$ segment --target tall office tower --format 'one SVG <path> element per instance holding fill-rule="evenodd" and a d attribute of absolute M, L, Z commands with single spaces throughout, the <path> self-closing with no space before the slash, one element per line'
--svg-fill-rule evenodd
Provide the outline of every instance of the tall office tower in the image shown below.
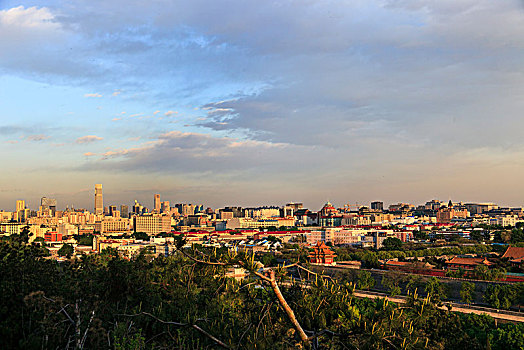
<path fill-rule="evenodd" d="M 114 216 L 116 211 L 117 211 L 117 207 L 113 205 L 112 205 L 108 207 L 109 211 L 109 215 L 112 216 Z"/>
<path fill-rule="evenodd" d="M 163 201 L 161 205 L 161 209 L 162 213 L 166 213 L 170 211 L 170 202 L 168 201 Z"/>
<path fill-rule="evenodd" d="M 382 211 L 383 209 L 383 202 L 381 201 L 373 201 L 375 202 L 371 202 L 371 209 L 374 210 Z"/>
<path fill-rule="evenodd" d="M 154 194 L 154 212 L 159 213 L 160 213 L 161 208 L 160 195 L 161 194 Z"/>
<path fill-rule="evenodd" d="M 57 202 L 56 199 L 49 198 L 45 197 L 42 197 L 41 200 L 41 204 L 42 210 L 51 210 L 53 216 L 55 215 L 56 211 Z"/>
<path fill-rule="evenodd" d="M 133 207 L 133 213 L 136 214 L 142 214 L 143 208 L 143 206 L 136 200 L 135 199 L 135 203 Z"/>
<path fill-rule="evenodd" d="M 120 209 L 121 213 L 121 217 L 125 218 L 129 218 L 129 209 L 127 205 L 121 205 Z"/>
<path fill-rule="evenodd" d="M 96 215 L 102 215 L 104 212 L 103 199 L 102 188 L 102 184 L 95 184 L 95 204 L 94 211 Z"/>
<path fill-rule="evenodd" d="M 16 203 L 16 210 L 17 212 L 21 211 L 25 209 L 25 200 L 17 200 Z"/>

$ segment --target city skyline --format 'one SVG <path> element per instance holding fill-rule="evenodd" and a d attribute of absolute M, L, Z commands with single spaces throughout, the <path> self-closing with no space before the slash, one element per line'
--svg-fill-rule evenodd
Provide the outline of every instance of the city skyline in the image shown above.
<path fill-rule="evenodd" d="M 342 208 L 348 205 L 354 210 L 361 207 L 367 207 L 372 209 L 388 209 L 389 205 L 404 204 L 413 205 L 414 207 L 428 205 L 436 201 L 444 205 L 450 205 L 450 203 L 458 203 L 465 204 L 469 203 L 486 204 L 495 204 L 496 206 L 510 208 L 504 203 L 498 203 L 491 201 L 484 201 L 478 202 L 453 199 L 432 198 L 419 202 L 411 202 L 401 201 L 385 202 L 379 199 L 374 199 L 367 202 L 357 202 L 345 201 L 342 203 L 333 203 L 328 199 L 317 206 L 312 207 L 305 205 L 304 207 L 314 211 L 319 210 L 326 205 L 332 205 L 336 208 Z M 160 209 L 163 203 L 174 205 L 177 204 L 185 204 L 202 205 L 214 209 L 236 206 L 248 208 L 263 207 L 283 207 L 288 204 L 293 205 L 297 204 L 304 205 L 304 201 L 286 201 L 279 203 L 260 203 L 253 205 L 248 204 L 232 203 L 216 206 L 210 206 L 205 202 L 185 201 L 174 201 L 171 199 L 163 197 L 162 194 L 152 193 L 152 198 L 140 200 L 136 198 L 132 202 L 138 203 L 152 213 L 160 213 Z M 103 184 L 95 184 L 91 200 L 95 207 L 91 208 L 87 206 L 75 206 L 74 204 L 66 203 L 57 206 L 57 200 L 54 198 L 41 197 L 39 201 L 39 205 L 49 209 L 49 203 L 51 203 L 53 210 L 82 209 L 101 215 L 111 210 L 112 205 L 116 208 L 122 206 L 130 207 L 132 203 L 120 203 L 109 200 L 109 204 L 104 205 L 103 192 L 102 193 Z M 17 199 L 13 204 L 16 212 L 24 209 L 37 210 L 38 206 L 34 207 L 30 205 L 33 202 L 22 199 Z M 10 209 L 0 207 L 0 211 L 10 211 Z M 519 208 L 518 206 L 513 208 Z"/>
<path fill-rule="evenodd" d="M 444 1 L 264 2 L 160 1 L 149 3 L 115 0 L 99 2 L 78 1 L 4 1 L 0 5 L 0 138 L 5 166 L 0 176 L 0 208 L 11 210 L 19 198 L 34 208 L 44 196 L 57 199 L 60 209 L 69 204 L 93 210 L 92 184 L 103 184 L 106 204 L 131 204 L 135 198 L 151 207 L 153 193 L 173 202 L 205 203 L 213 208 L 229 205 L 255 206 L 300 201 L 310 208 L 319 208 L 328 200 L 339 205 L 374 201 L 421 203 L 434 198 L 523 206 L 524 142 L 520 134 L 524 121 L 520 114 L 523 109 L 524 8 L 521 1 Z"/>

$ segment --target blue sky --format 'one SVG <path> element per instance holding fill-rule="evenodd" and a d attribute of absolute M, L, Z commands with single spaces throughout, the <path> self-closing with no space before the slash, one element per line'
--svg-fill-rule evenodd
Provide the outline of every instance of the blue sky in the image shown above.
<path fill-rule="evenodd" d="M 462 0 L 390 1 L 190 1 L 71 0 L 67 1 L 0 1 L 0 140 L 4 165 L 0 178 L 0 208 L 11 210 L 16 199 L 24 199 L 35 209 L 41 196 L 56 197 L 61 208 L 68 204 L 92 209 L 94 183 L 104 183 L 105 204 L 130 204 L 134 198 L 150 206 L 153 193 L 160 193 L 165 201 L 203 203 L 211 206 L 275 204 L 298 200 L 315 210 L 328 199 L 338 205 L 377 200 L 419 203 L 434 198 L 470 201 L 491 201 L 522 207 L 524 165 L 523 110 L 524 76 L 524 7 L 521 1 Z"/>

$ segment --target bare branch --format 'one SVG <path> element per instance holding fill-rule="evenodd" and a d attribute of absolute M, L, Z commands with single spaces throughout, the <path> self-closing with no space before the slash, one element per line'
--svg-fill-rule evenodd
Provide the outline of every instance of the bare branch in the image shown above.
<path fill-rule="evenodd" d="M 286 301 L 282 294 L 278 285 L 275 278 L 275 273 L 273 270 L 269 270 L 269 274 L 270 278 L 269 278 L 271 286 L 278 299 L 279 303 L 285 311 L 289 319 L 293 324 L 299 335 L 302 341 L 306 345 L 310 345 L 309 339 L 302 328 L 300 324 L 296 318 L 293 311 Z"/>
<path fill-rule="evenodd" d="M 288 268 L 296 266 L 300 266 L 298 265 L 299 263 L 299 261 L 296 262 L 288 265 L 282 265 L 281 268 Z"/>
<path fill-rule="evenodd" d="M 229 346 L 224 343 L 212 335 L 201 328 L 195 324 L 193 324 L 192 327 L 208 337 L 214 341 L 221 346 L 225 348 L 229 349 Z"/>
<path fill-rule="evenodd" d="M 95 313 L 94 309 L 91 314 L 91 316 L 87 326 L 80 344 L 82 346 L 79 348 L 83 349 L 87 336 L 88 331 L 94 317 Z"/>
<path fill-rule="evenodd" d="M 271 279 L 256 271 L 250 271 L 254 274 L 263 280 L 268 282 L 271 283 Z"/>
<path fill-rule="evenodd" d="M 147 312 L 140 312 L 142 313 L 135 314 L 129 315 L 131 314 L 117 314 L 118 316 L 133 317 L 144 315 L 148 316 L 161 323 L 165 324 L 186 327 L 184 326 L 189 326 L 197 330 L 206 336 L 211 339 L 219 345 L 225 348 L 229 349 L 229 346 L 195 324 L 182 323 L 178 322 L 169 321 L 165 321 Z M 195 321 L 206 321 L 203 319 L 198 319 Z"/>
<path fill-rule="evenodd" d="M 218 265 L 223 266 L 227 265 L 226 263 L 218 262 L 212 262 L 200 260 L 188 254 L 181 249 L 178 249 L 178 251 L 182 253 L 185 256 L 194 261 L 198 263 L 212 265 Z"/>
<path fill-rule="evenodd" d="M 170 321 L 166 321 L 162 320 L 155 316 L 147 312 L 140 312 L 142 313 L 134 314 L 117 314 L 117 316 L 131 317 L 135 317 L 145 315 L 150 317 L 161 323 L 166 324 L 174 325 L 179 326 L 188 326 L 188 324 L 187 323 L 183 323 Z"/>

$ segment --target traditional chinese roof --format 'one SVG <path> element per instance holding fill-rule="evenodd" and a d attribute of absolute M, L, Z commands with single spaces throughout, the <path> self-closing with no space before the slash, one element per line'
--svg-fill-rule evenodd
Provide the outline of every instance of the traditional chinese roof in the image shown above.
<path fill-rule="evenodd" d="M 426 268 L 430 269 L 435 267 L 434 266 L 428 263 L 417 261 L 405 261 L 407 262 L 401 261 L 390 260 L 385 263 L 386 266 L 411 267 L 414 268 Z"/>
<path fill-rule="evenodd" d="M 386 265 L 395 266 L 408 266 L 412 264 L 411 262 L 407 262 L 397 261 L 390 260 L 385 263 Z"/>
<path fill-rule="evenodd" d="M 522 260 L 524 257 L 524 247 L 508 247 L 502 258 L 508 258 L 512 260 Z"/>
<path fill-rule="evenodd" d="M 474 266 L 481 265 L 491 266 L 493 263 L 489 261 L 485 258 L 465 258 L 455 257 L 449 261 L 446 262 L 446 264 L 468 265 Z"/>
<path fill-rule="evenodd" d="M 310 253 L 310 256 L 322 255 L 329 256 L 335 256 L 335 253 L 323 242 L 325 241 L 318 241 L 315 245 L 314 247 L 313 245 L 314 252 Z"/>

